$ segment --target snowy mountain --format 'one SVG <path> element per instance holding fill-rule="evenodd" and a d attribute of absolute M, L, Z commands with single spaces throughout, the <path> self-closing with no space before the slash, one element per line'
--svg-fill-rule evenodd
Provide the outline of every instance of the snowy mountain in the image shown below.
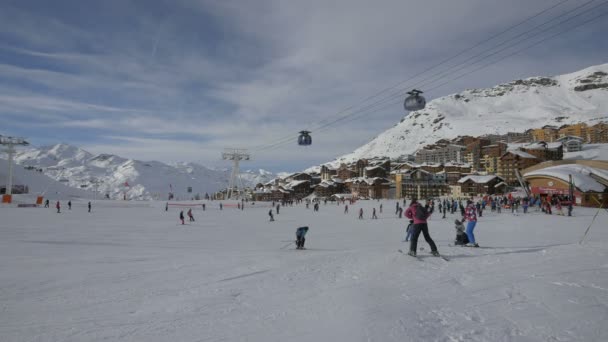
<path fill-rule="evenodd" d="M 34 203 L 36 196 L 41 195 L 54 200 L 63 200 L 80 198 L 87 199 L 93 199 L 96 195 L 91 191 L 87 191 L 83 189 L 74 188 L 47 176 L 35 169 L 27 169 L 21 165 L 14 165 L 13 180 L 13 185 L 26 185 L 29 190 L 28 195 L 16 195 L 13 201 L 18 202 Z M 0 158 L 0 184 L 4 185 L 8 183 L 8 160 Z"/>
<path fill-rule="evenodd" d="M 123 158 L 115 155 L 105 154 L 94 155 L 80 148 L 65 144 L 58 144 L 53 146 L 28 149 L 17 153 L 15 159 L 16 163 L 43 169 L 44 173 L 50 177 L 71 187 L 92 190 L 97 182 L 98 191 L 102 194 L 108 194 L 110 198 L 122 198 L 126 195 L 129 199 L 166 199 L 169 192 L 173 192 L 177 198 L 188 199 L 198 194 L 203 197 L 205 193 L 212 193 L 228 186 L 230 170 L 214 170 L 195 163 L 179 163 L 170 165 L 156 161 L 142 161 Z M 250 186 L 260 182 L 267 182 L 276 176 L 265 170 L 243 172 L 241 176 L 245 186 Z M 187 193 L 188 187 L 192 187 L 192 193 Z"/>
<path fill-rule="evenodd" d="M 551 77 L 533 77 L 522 80 L 517 80 L 486 89 L 473 89 L 431 100 L 423 110 L 411 112 L 397 124 L 353 152 L 337 159 L 335 163 L 355 160 L 361 158 L 382 157 L 396 158 L 408 154 L 414 154 L 417 150 L 442 138 L 454 138 L 461 135 L 503 134 L 509 132 L 523 132 L 530 128 L 539 128 L 545 125 L 559 125 L 582 122 L 593 123 L 602 120 L 608 120 L 608 64 L 602 64 L 569 74 Z"/>

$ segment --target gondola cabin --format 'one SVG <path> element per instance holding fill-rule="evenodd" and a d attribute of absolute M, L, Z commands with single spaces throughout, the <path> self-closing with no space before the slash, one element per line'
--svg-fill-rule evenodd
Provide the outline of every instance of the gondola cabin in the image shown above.
<path fill-rule="evenodd" d="M 298 144 L 302 146 L 308 146 L 312 144 L 312 139 L 310 135 L 308 135 L 312 132 L 306 131 L 301 131 L 299 136 L 298 139 Z"/>
<path fill-rule="evenodd" d="M 414 111 L 424 109 L 426 104 L 426 101 L 424 97 L 419 94 L 423 93 L 423 92 L 419 90 L 414 89 L 406 94 L 410 95 L 405 99 L 404 104 L 404 109 L 407 111 Z"/>

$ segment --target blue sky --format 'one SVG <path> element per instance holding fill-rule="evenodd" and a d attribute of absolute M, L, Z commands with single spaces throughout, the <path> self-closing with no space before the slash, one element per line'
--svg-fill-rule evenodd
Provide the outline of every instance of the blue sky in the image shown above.
<path fill-rule="evenodd" d="M 141 160 L 193 161 L 212 166 L 224 165 L 219 156 L 224 147 L 252 148 L 253 160 L 246 166 L 277 171 L 297 171 L 352 151 L 399 121 L 405 114 L 400 103 L 313 135 L 313 146 L 303 148 L 290 141 L 271 149 L 259 149 L 321 122 L 337 118 L 338 112 L 387 87 L 405 79 L 559 1 L 540 0 L 384 1 L 282 1 L 276 0 L 236 1 L 160 1 L 156 0 L 136 1 L 5 1 L 0 2 L 0 134 L 25 136 L 35 145 L 70 143 L 96 153 L 112 153 Z M 608 61 L 608 16 L 426 94 L 428 99 L 475 87 L 484 87 L 522 77 L 561 74 Z M 512 36 L 585 3 L 572 0 L 565 3 L 511 32 Z M 573 25 L 608 9 L 606 4 L 568 24 Z M 589 3 L 587 9 L 602 3 L 597 1 Z"/>

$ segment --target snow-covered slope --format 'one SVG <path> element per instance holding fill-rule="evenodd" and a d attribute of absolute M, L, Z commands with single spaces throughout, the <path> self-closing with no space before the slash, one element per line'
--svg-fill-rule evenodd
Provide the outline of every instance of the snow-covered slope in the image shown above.
<path fill-rule="evenodd" d="M 382 156 L 394 158 L 407 154 L 412 154 L 422 147 L 443 138 L 454 138 L 460 135 L 504 134 L 510 131 L 523 132 L 530 128 L 538 128 L 549 124 L 558 125 L 581 122 L 596 122 L 600 120 L 608 120 L 608 63 L 590 67 L 574 73 L 552 77 L 534 77 L 523 80 L 518 80 L 486 89 L 474 89 L 431 100 L 423 110 L 412 112 L 401 120 L 398 124 L 384 132 L 370 142 L 360 147 L 353 152 L 337 159 L 343 161 Z"/>
<path fill-rule="evenodd" d="M 173 192 L 177 197 L 183 199 L 214 192 L 226 187 L 230 172 L 226 170 L 214 170 L 195 163 L 179 163 L 170 165 L 155 161 L 142 161 L 123 158 L 115 155 L 105 154 L 94 155 L 80 148 L 65 144 L 58 144 L 53 146 L 29 149 L 18 153 L 15 159 L 17 163 L 43 169 L 44 173 L 56 180 L 75 188 L 93 189 L 95 180 L 99 182 L 98 189 L 101 194 L 107 194 L 112 198 L 122 198 L 126 192 L 127 199 L 165 199 L 169 192 Z M 242 173 L 242 179 L 246 186 L 268 181 L 274 177 L 270 172 L 260 170 L 256 172 L 249 171 Z M 192 187 L 192 193 L 187 192 L 188 187 Z"/>
<path fill-rule="evenodd" d="M 50 199 L 62 200 L 78 198 L 89 199 L 95 198 L 93 192 L 75 188 L 68 186 L 35 170 L 29 170 L 20 165 L 14 165 L 13 185 L 27 185 L 30 192 L 26 195 L 15 195 L 15 201 L 33 203 L 33 199 L 38 195 L 42 195 Z M 8 162 L 6 159 L 0 159 L 0 184 L 7 184 Z"/>
<path fill-rule="evenodd" d="M 1 310 L 0 341 L 119 342 L 216 341 L 278 342 L 451 342 L 608 342 L 608 229 L 608 214 L 602 210 L 575 207 L 573 216 L 546 215 L 533 209 L 526 214 L 483 212 L 474 231 L 482 248 L 450 247 L 455 235 L 453 223 L 461 214 L 431 215 L 429 222 L 432 237 L 449 262 L 430 256 L 429 246 L 421 236 L 418 243 L 420 261 L 396 251 L 409 248 L 402 241 L 407 220 L 398 218 L 390 209 L 395 201 L 358 201 L 350 206 L 350 213 L 345 215 L 343 206 L 324 205 L 314 214 L 302 204 L 282 208 L 274 223 L 267 220 L 268 207 L 248 202 L 244 211 L 226 206 L 221 212 L 218 203 L 208 202 L 206 212 L 199 206 L 192 208 L 197 221 L 179 225 L 178 213 L 186 207 L 164 209 L 164 202 L 101 201 L 94 203 L 92 214 L 87 212 L 86 203 L 76 201 L 71 209 L 58 214 L 52 209 L 22 209 L 0 206 L 0 303 Z M 311 227 L 306 237 L 307 250 L 297 251 L 290 242 L 297 227 L 302 224 Z M 383 203 L 385 209 L 377 221 L 369 219 L 372 210 Z M 364 209 L 364 220 L 358 220 L 358 209 Z M 578 243 L 589 227 L 585 241 Z"/>

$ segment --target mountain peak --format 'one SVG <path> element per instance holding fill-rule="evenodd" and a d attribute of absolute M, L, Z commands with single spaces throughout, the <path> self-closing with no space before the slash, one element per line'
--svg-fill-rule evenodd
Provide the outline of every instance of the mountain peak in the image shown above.
<path fill-rule="evenodd" d="M 530 128 L 553 124 L 560 125 L 608 118 L 608 64 L 601 64 L 571 73 L 557 76 L 536 76 L 504 83 L 490 88 L 472 89 L 438 98 L 429 101 L 425 109 L 409 113 L 400 122 L 379 135 L 371 141 L 352 152 L 336 159 L 341 161 L 345 161 L 382 156 L 393 158 L 408 154 L 413 154 L 419 149 L 440 139 L 451 139 L 461 135 L 503 134 L 512 131 L 522 132 Z"/>

